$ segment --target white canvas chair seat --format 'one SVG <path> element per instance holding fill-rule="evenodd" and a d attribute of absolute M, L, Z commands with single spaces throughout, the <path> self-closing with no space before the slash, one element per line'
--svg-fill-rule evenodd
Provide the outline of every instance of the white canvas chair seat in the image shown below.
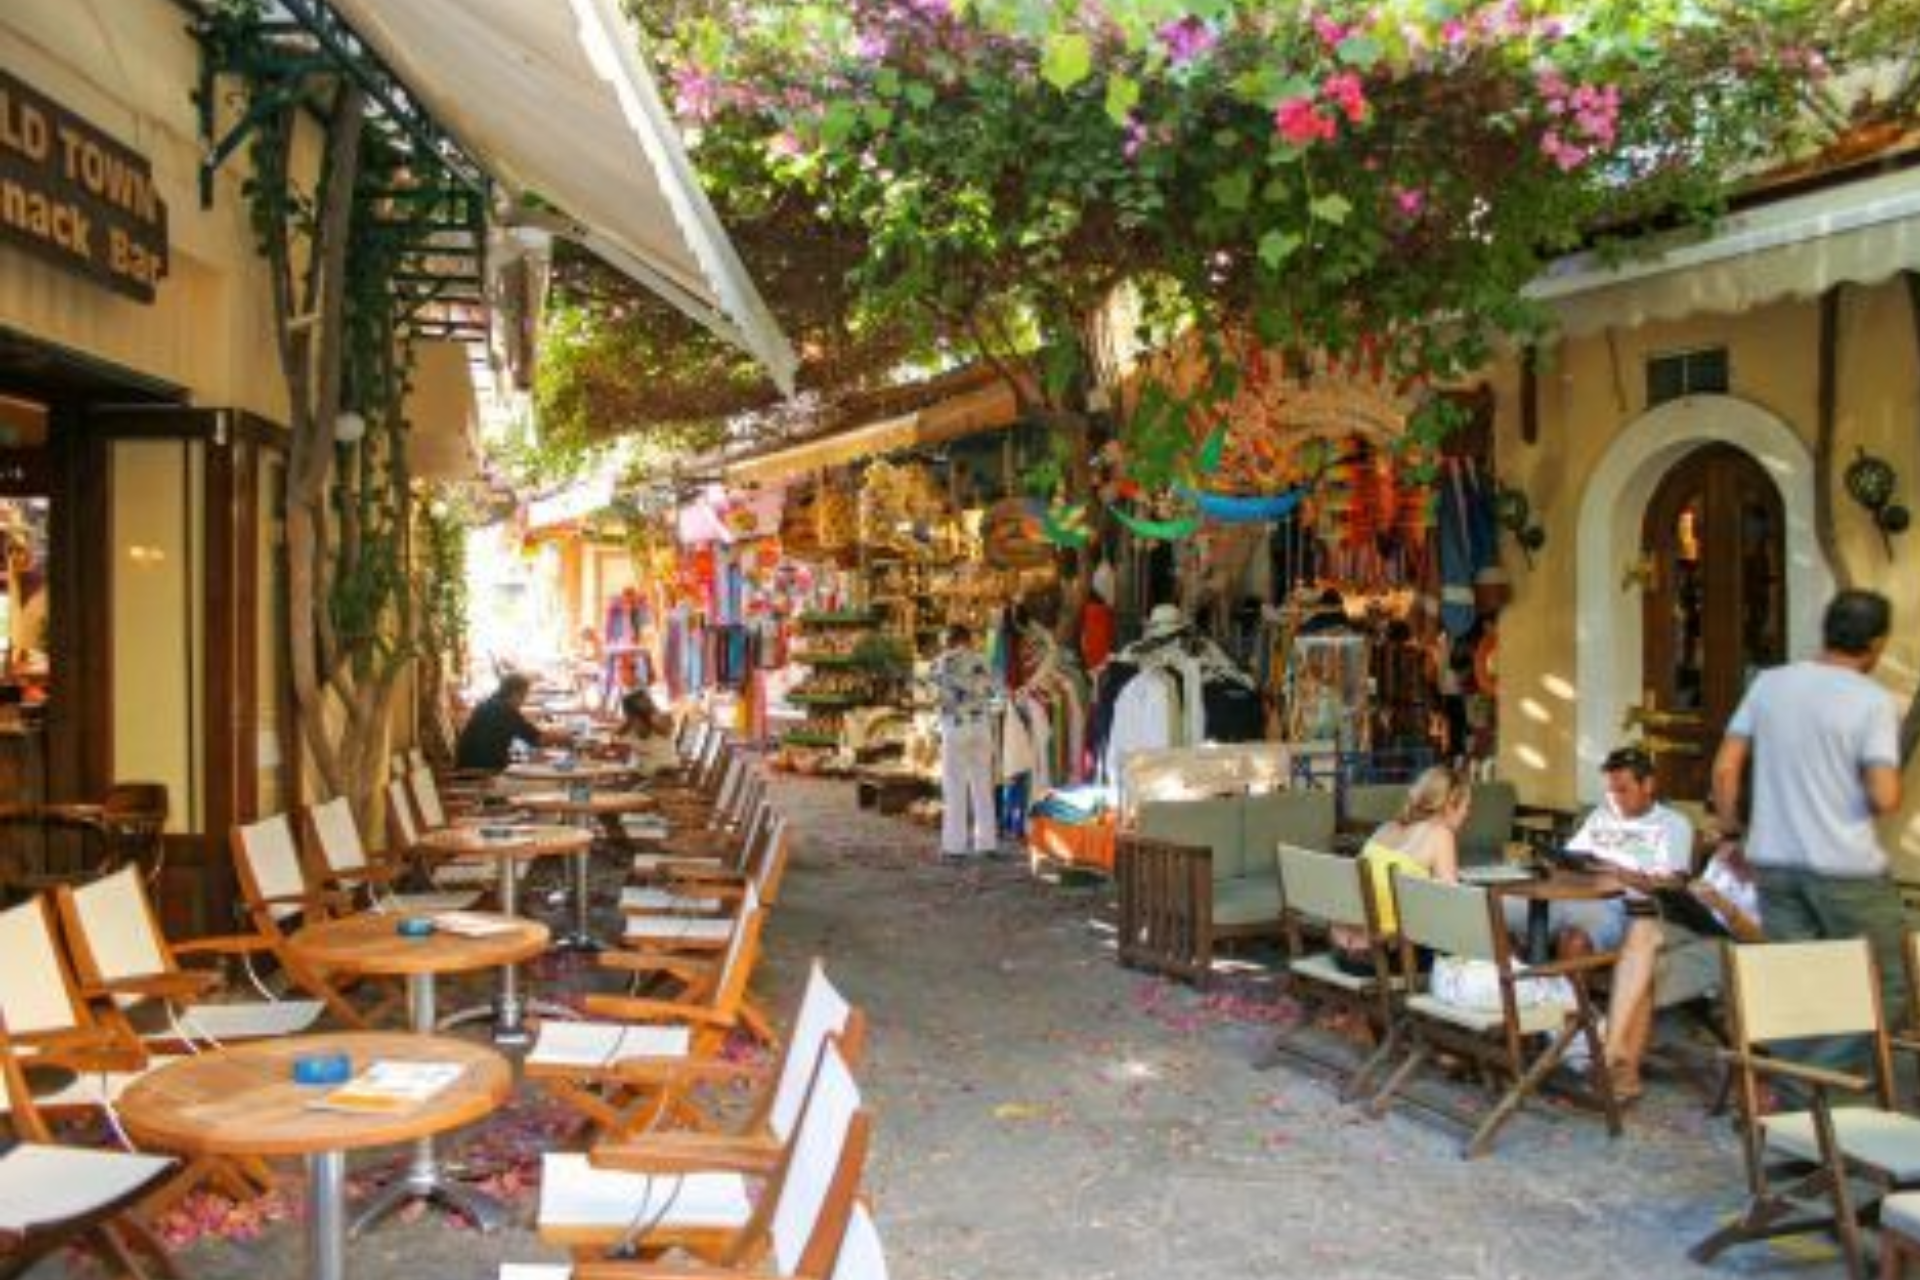
<path fill-rule="evenodd" d="M 571 1280 L 572 1268 L 565 1264 L 538 1264 L 504 1263 L 498 1273 L 499 1280 Z"/>
<path fill-rule="evenodd" d="M 623 889 L 620 900 L 622 911 L 668 913 L 681 912 L 695 914 L 719 910 L 724 902 L 720 898 L 678 894 L 674 891 L 640 886 L 630 886 Z"/>
<path fill-rule="evenodd" d="M 1501 1010 L 1465 1005 L 1424 994 L 1410 996 L 1406 1004 L 1409 1010 L 1477 1033 L 1490 1034 L 1505 1026 L 1505 1016 Z M 1518 1027 L 1523 1035 L 1543 1034 L 1561 1028 L 1572 1009 L 1555 1003 L 1519 1007 L 1518 1012 Z"/>
<path fill-rule="evenodd" d="M 746 1178 L 736 1173 L 698 1173 L 683 1175 L 649 1175 L 593 1168 L 583 1154 L 550 1154 L 543 1157 L 538 1221 L 542 1231 L 577 1239 L 591 1237 L 615 1241 L 637 1224 L 651 1224 L 659 1231 L 744 1229 L 754 1212 Z"/>
<path fill-rule="evenodd" d="M 482 898 L 483 893 L 475 888 L 440 892 L 394 893 L 383 895 L 378 905 L 378 909 L 387 909 L 398 912 L 431 914 L 443 912 L 467 910 Z"/>
<path fill-rule="evenodd" d="M 55 1092 L 34 1098 L 34 1107 L 44 1112 L 81 1109 L 100 1110 L 117 1100 L 124 1091 L 148 1071 L 178 1060 L 176 1056 L 150 1058 L 144 1070 L 132 1072 L 78 1072 L 74 1079 Z M 4 1090 L 0 1090 L 0 1114 L 10 1114 L 13 1105 Z M 23 1065 L 31 1065 L 35 1057 L 30 1053 L 20 1053 L 19 1058 Z"/>
<path fill-rule="evenodd" d="M 1920 1238 L 1920 1192 L 1903 1192 L 1886 1197 L 1880 1204 L 1880 1216 L 1883 1228 L 1897 1232 L 1910 1238 Z"/>
<path fill-rule="evenodd" d="M 634 857 L 632 865 L 633 872 L 640 875 L 658 875 L 681 869 L 696 871 L 724 869 L 725 863 L 720 857 L 667 854 L 641 854 Z"/>
<path fill-rule="evenodd" d="M 531 1066 L 606 1068 L 635 1059 L 684 1059 L 691 1049 L 691 1032 L 685 1026 L 657 1026 L 598 1022 L 550 1020 L 543 1022 L 527 1061 Z"/>
<path fill-rule="evenodd" d="M 1847 1159 L 1880 1170 L 1899 1183 L 1920 1182 L 1920 1117 L 1864 1107 L 1837 1107 L 1831 1112 L 1838 1149 Z M 1768 1151 L 1817 1164 L 1821 1159 L 1811 1111 L 1769 1114 L 1761 1118 Z"/>
<path fill-rule="evenodd" d="M 326 1008 L 319 1000 L 290 1000 L 199 1004 L 183 1010 L 177 1015 L 180 1028 L 193 1038 L 217 1041 L 269 1038 L 300 1034 L 310 1029 Z M 171 1028 L 149 1035 L 149 1039 L 170 1040 L 176 1038 Z"/>
<path fill-rule="evenodd" d="M 650 943 L 668 943 L 679 942 L 720 945 L 733 936 L 737 922 L 729 918 L 704 918 L 677 916 L 636 916 L 626 919 L 624 937 L 629 940 Z"/>
<path fill-rule="evenodd" d="M 21 1234 L 91 1215 L 135 1195 L 174 1166 L 174 1161 L 165 1157 L 37 1144 L 21 1144 L 0 1155 L 0 1230 Z"/>
<path fill-rule="evenodd" d="M 491 886 L 497 884 L 499 877 L 498 865 L 491 859 L 452 858 L 444 860 L 430 872 L 429 878 L 449 896 L 458 891 L 449 886 Z M 468 897 L 469 905 L 478 894 Z"/>

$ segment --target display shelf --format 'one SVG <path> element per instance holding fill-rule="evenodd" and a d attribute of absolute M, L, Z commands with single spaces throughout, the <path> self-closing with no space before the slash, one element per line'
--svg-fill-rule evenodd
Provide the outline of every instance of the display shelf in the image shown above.
<path fill-rule="evenodd" d="M 797 622 L 802 626 L 830 627 L 835 626 L 850 626 L 869 627 L 877 625 L 881 620 L 878 615 L 870 611 L 807 612 L 798 615 Z"/>
<path fill-rule="evenodd" d="M 802 730 L 794 730 L 783 733 L 780 740 L 783 746 L 806 747 L 838 747 L 840 737 L 836 734 Z"/>

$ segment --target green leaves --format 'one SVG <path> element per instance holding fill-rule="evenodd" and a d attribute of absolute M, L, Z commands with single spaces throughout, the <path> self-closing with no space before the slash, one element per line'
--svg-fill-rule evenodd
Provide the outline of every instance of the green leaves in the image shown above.
<path fill-rule="evenodd" d="M 1303 238 L 1294 232 L 1272 230 L 1264 234 L 1258 243 L 1257 250 L 1261 262 L 1270 269 L 1277 270 L 1303 245 Z"/>
<path fill-rule="evenodd" d="M 1337 193 L 1328 193 L 1312 200 L 1309 204 L 1309 212 L 1314 219 L 1338 226 L 1346 222 L 1352 211 L 1352 203 L 1345 197 Z"/>
<path fill-rule="evenodd" d="M 1116 125 L 1125 126 L 1130 122 L 1132 112 L 1141 97 L 1140 85 L 1129 77 L 1117 73 L 1109 77 L 1106 90 L 1105 109 L 1108 116 Z"/>
<path fill-rule="evenodd" d="M 1209 186 L 1209 191 L 1215 203 L 1223 209 L 1234 212 L 1244 211 L 1250 204 L 1253 187 L 1253 175 L 1249 170 L 1239 169 L 1214 177 Z"/>
<path fill-rule="evenodd" d="M 1050 36 L 1046 42 L 1041 69 L 1042 78 L 1063 93 L 1070 90 L 1088 77 L 1092 69 L 1092 50 L 1090 41 L 1086 36 L 1077 32 L 1065 32 Z"/>

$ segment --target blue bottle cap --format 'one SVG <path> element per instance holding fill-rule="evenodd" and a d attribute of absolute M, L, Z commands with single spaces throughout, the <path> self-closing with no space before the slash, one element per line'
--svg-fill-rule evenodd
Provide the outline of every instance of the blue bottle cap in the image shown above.
<path fill-rule="evenodd" d="M 332 1085 L 346 1082 L 352 1074 L 351 1056 L 343 1053 L 328 1053 L 299 1056 L 293 1061 L 293 1077 L 296 1083 L 304 1085 Z"/>
<path fill-rule="evenodd" d="M 425 917 L 407 917 L 398 921 L 396 928 L 399 935 L 411 938 L 422 938 L 432 935 L 437 929 L 432 919 Z"/>

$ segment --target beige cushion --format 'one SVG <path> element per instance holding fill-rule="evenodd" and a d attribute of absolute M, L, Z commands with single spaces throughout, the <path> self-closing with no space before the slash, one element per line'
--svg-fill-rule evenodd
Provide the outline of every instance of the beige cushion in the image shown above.
<path fill-rule="evenodd" d="M 1213 890 L 1213 919 L 1216 926 L 1241 927 L 1271 924 L 1278 930 L 1282 909 L 1277 874 L 1263 877 L 1246 876 L 1224 881 L 1216 880 Z"/>
<path fill-rule="evenodd" d="M 1869 1107 L 1839 1107 L 1832 1111 L 1836 1137 L 1843 1155 L 1891 1175 L 1897 1181 L 1920 1180 L 1920 1118 Z M 1768 1149 L 1806 1161 L 1819 1161 L 1811 1112 L 1789 1112 L 1763 1118 Z"/>
<path fill-rule="evenodd" d="M 1424 994 L 1408 997 L 1407 1009 L 1421 1015 L 1480 1033 L 1491 1033 L 1504 1027 L 1504 1016 L 1501 1012 L 1460 1005 Z M 1559 1030 L 1570 1010 L 1561 1005 L 1543 1004 L 1518 1009 L 1519 1023 L 1522 1034 L 1542 1033 Z"/>
<path fill-rule="evenodd" d="M 1141 805 L 1138 822 L 1140 833 L 1146 837 L 1209 849 L 1212 854 L 1212 876 L 1217 881 L 1235 879 L 1243 873 L 1242 818 L 1243 801 L 1237 798 L 1209 798 L 1193 800 L 1149 802 Z"/>
<path fill-rule="evenodd" d="M 1350 973 L 1340 968 L 1331 952 L 1321 952 L 1302 957 L 1289 964 L 1289 973 L 1308 980 L 1356 992 L 1374 990 L 1378 984 L 1372 976 L 1363 976 Z"/>

